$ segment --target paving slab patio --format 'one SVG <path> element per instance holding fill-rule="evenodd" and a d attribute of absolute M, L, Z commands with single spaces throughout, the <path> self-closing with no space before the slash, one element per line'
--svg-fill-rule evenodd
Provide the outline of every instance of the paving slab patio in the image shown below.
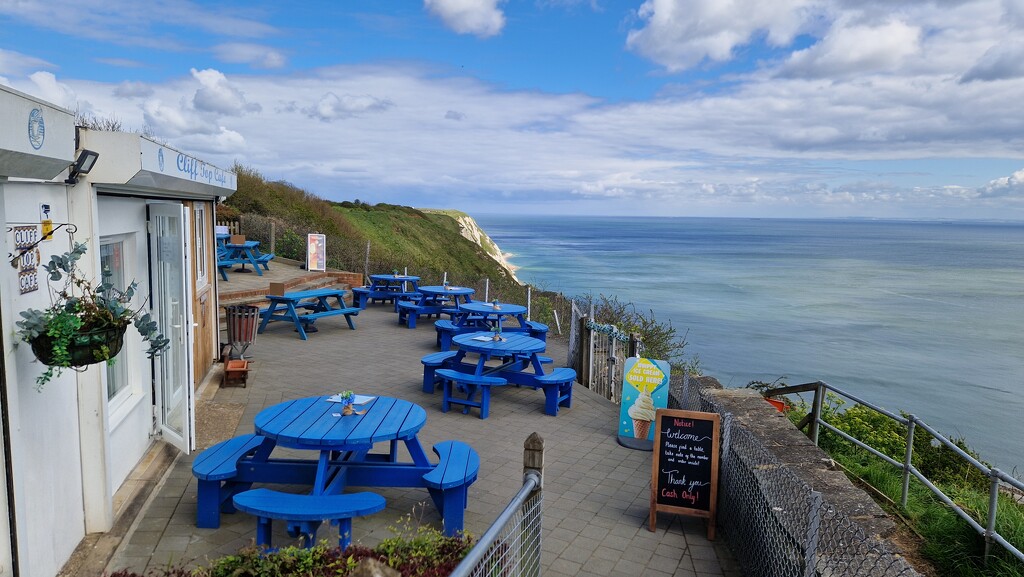
<path fill-rule="evenodd" d="M 572 409 L 563 409 L 557 417 L 545 416 L 543 392 L 505 386 L 494 392 L 490 417 L 485 420 L 456 411 L 442 414 L 440 393 L 423 394 L 421 356 L 437 351 L 432 323 L 426 322 L 412 330 L 399 325 L 390 305 L 371 305 L 355 319 L 357 330 L 351 332 L 343 319 L 333 317 L 317 320 L 318 331 L 303 342 L 287 323 L 272 323 L 247 352 L 254 366 L 246 387 L 219 388 L 216 381 L 199 394 L 203 401 L 236 408 L 241 414 L 234 430 L 225 427 L 224 436 L 253 432 L 253 417 L 264 407 L 292 398 L 335 393 L 347 389 L 363 394 L 395 396 L 415 402 L 427 409 L 428 419 L 419 436 L 425 448 L 448 438 L 470 443 L 482 457 L 479 478 L 470 488 L 464 527 L 471 535 L 481 536 L 521 486 L 523 442 L 535 430 L 545 441 L 542 574 L 549 576 L 623 575 L 733 576 L 741 573 L 723 541 L 708 542 L 702 519 L 661 514 L 656 533 L 647 530 L 651 453 L 625 449 L 614 441 L 619 407 L 581 387 L 575 389 Z M 155 489 L 107 566 L 107 572 L 128 568 L 139 572 L 178 561 L 197 566 L 254 542 L 255 519 L 243 513 L 223 515 L 220 529 L 195 528 L 196 482 L 191 473 L 192 456 L 179 455 Z M 405 515 L 416 514 L 422 522 L 440 527 L 441 519 L 424 489 L 375 489 L 387 499 L 386 511 L 353 521 L 353 540 L 371 546 L 394 534 L 391 530 Z M 552 338 L 547 355 L 564 365 L 566 345 Z M 291 542 L 279 522 L 274 544 Z M 319 538 L 331 538 L 331 528 L 321 528 Z"/>

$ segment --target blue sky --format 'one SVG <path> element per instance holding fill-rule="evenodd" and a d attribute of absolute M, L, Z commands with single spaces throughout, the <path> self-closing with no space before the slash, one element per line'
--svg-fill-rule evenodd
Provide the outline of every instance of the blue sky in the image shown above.
<path fill-rule="evenodd" d="M 87 115 L 109 118 L 225 167 L 238 162 L 329 199 L 459 208 L 468 212 L 795 217 L 985 218 L 1024 219 L 1024 0 L 608 0 L 433 0 L 262 2 L 0 0 L 0 83 Z"/>

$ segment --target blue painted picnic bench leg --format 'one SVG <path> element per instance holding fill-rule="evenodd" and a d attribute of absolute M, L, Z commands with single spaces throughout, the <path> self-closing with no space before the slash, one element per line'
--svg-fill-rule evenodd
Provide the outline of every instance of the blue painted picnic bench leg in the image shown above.
<path fill-rule="evenodd" d="M 245 248 L 245 253 L 248 260 L 252 265 L 254 269 L 258 276 L 263 276 L 263 273 L 258 264 L 253 254 L 251 249 Z"/>
<path fill-rule="evenodd" d="M 261 334 L 265 329 L 274 313 L 279 303 L 276 301 L 272 301 L 270 306 L 267 310 L 262 319 L 259 327 L 257 332 Z"/>
<path fill-rule="evenodd" d="M 295 306 L 294 302 L 289 301 L 287 304 L 288 314 L 292 319 L 298 333 L 302 340 L 308 340 L 304 327 L 304 323 L 300 319 Z"/>
<path fill-rule="evenodd" d="M 445 536 L 454 536 L 464 528 L 464 511 L 468 502 L 468 488 L 465 484 L 454 488 L 444 490 L 427 488 L 437 510 L 442 513 Z"/>

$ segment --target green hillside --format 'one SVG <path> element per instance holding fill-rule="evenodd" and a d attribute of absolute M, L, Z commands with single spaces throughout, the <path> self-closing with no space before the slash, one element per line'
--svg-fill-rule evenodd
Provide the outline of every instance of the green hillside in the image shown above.
<path fill-rule="evenodd" d="M 221 219 L 240 220 L 245 234 L 268 245 L 273 230 L 275 252 L 283 257 L 304 260 L 305 235 L 313 232 L 326 234 L 328 267 L 371 274 L 399 269 L 422 277 L 426 283 L 438 283 L 447 271 L 449 282 L 477 286 L 489 279 L 492 291 L 518 297 L 525 289 L 517 284 L 506 269 L 478 245 L 462 236 L 456 218 L 466 215 L 457 211 L 441 210 L 422 211 L 409 207 L 384 204 L 369 204 L 361 201 L 329 202 L 284 181 L 268 181 L 255 169 L 236 165 L 234 169 L 238 176 L 238 191 L 217 209 Z M 490 249 L 494 250 L 490 239 L 485 239 Z M 369 258 L 367 264 L 367 243 L 369 243 Z"/>

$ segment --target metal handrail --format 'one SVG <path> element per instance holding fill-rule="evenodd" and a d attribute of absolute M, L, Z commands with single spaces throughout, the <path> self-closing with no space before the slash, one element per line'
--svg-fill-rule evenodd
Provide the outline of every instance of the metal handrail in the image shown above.
<path fill-rule="evenodd" d="M 467 555 L 451 573 L 449 577 L 470 577 L 477 566 L 488 553 L 501 534 L 506 524 L 515 516 L 526 501 L 541 484 L 541 474 L 532 470 L 524 473 L 524 479 L 523 486 L 489 528 L 480 538 Z"/>
<path fill-rule="evenodd" d="M 797 425 L 801 429 L 808 424 L 813 425 L 810 435 L 814 443 L 818 445 L 818 427 L 822 426 L 846 440 L 868 451 L 890 465 L 903 470 L 903 483 L 901 497 L 901 506 L 906 507 L 909 490 L 909 478 L 911 474 L 920 481 L 942 502 L 949 507 L 980 535 L 985 538 L 985 560 L 989 557 L 991 544 L 995 542 L 1002 546 L 1019 560 L 1024 561 L 1024 552 L 1008 542 L 995 529 L 1000 482 L 1005 483 L 1024 492 L 1024 483 L 996 468 L 989 467 L 975 458 L 923 421 L 911 414 L 906 417 L 898 415 L 821 381 L 778 388 L 764 392 L 764 396 L 773 397 L 802 392 L 815 392 L 811 413 Z M 916 427 L 921 427 L 936 439 L 990 479 L 988 520 L 985 526 L 971 516 L 923 475 L 912 463 L 914 431 Z M 906 450 L 903 462 L 898 461 L 835 427 L 821 418 L 821 404 L 827 392 L 832 392 L 873 410 L 907 427 Z"/>

